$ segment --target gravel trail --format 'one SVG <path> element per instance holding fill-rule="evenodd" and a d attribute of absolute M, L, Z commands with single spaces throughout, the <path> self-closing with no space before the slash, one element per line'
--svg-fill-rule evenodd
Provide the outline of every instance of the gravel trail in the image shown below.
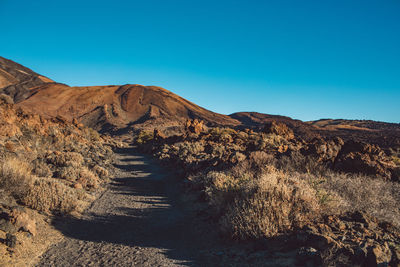
<path fill-rule="evenodd" d="M 61 242 L 52 246 L 47 252 L 43 254 L 37 266 L 203 266 L 218 265 L 217 262 L 207 262 L 205 255 L 209 255 L 210 251 L 216 251 L 220 247 L 219 240 L 213 230 L 201 223 L 194 212 L 180 199 L 181 193 L 175 178 L 164 171 L 152 160 L 138 153 L 131 147 L 117 150 L 117 162 L 118 174 L 103 194 L 98 198 L 87 212 L 80 219 L 64 219 L 55 223 L 56 227 L 65 235 L 65 239 Z"/>

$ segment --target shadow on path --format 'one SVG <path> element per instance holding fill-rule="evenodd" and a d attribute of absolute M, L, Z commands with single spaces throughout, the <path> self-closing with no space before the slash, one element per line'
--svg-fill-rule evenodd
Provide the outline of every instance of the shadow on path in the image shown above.
<path fill-rule="evenodd" d="M 131 147 L 116 151 L 119 156 L 119 163 L 115 165 L 120 171 L 120 176 L 114 178 L 107 191 L 93 205 L 82 219 L 70 218 L 55 222 L 55 226 L 66 236 L 71 239 L 104 244 L 120 244 L 132 248 L 132 254 L 137 247 L 144 248 L 155 248 L 167 258 L 182 265 L 193 266 L 203 266 L 202 252 L 218 245 L 213 240 L 217 240 L 215 232 L 204 223 L 200 222 L 196 215 L 180 198 L 179 187 L 175 177 L 168 175 L 160 169 L 154 161 L 136 152 Z M 148 258 L 156 256 L 149 253 Z"/>

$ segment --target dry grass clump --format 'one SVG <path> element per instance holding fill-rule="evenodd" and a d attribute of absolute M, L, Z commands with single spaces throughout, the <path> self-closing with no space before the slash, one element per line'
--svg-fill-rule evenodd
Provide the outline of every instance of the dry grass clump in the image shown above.
<path fill-rule="evenodd" d="M 77 181 L 79 183 L 85 188 L 90 190 L 91 189 L 95 189 L 99 187 L 100 182 L 98 176 L 96 175 L 91 171 L 86 168 L 82 168 L 79 173 L 79 177 Z"/>
<path fill-rule="evenodd" d="M 33 179 L 31 173 L 31 166 L 27 162 L 14 158 L 5 158 L 0 164 L 0 188 L 6 190 L 12 196 L 18 200 L 24 197 L 24 196 L 32 185 Z"/>
<path fill-rule="evenodd" d="M 390 222 L 400 227 L 400 184 L 395 182 L 387 181 L 380 179 L 362 175 L 346 174 L 342 174 L 331 172 L 327 172 L 325 181 L 319 185 L 330 194 L 335 194 L 342 198 L 344 202 L 341 206 L 341 211 L 364 211 L 382 220 Z"/>
<path fill-rule="evenodd" d="M 84 188 L 89 189 L 93 189 L 98 188 L 99 182 L 99 177 L 91 171 L 85 167 L 77 167 L 79 168 L 68 166 L 70 167 L 65 167 L 61 168 L 58 172 L 59 179 L 60 178 L 64 179 L 70 182 L 76 182 L 82 185 Z"/>
<path fill-rule="evenodd" d="M 261 134 L 256 142 L 257 151 L 258 150 L 263 150 L 270 151 L 281 150 L 281 152 L 285 152 L 282 150 L 287 150 L 290 143 L 282 136 L 274 134 Z"/>
<path fill-rule="evenodd" d="M 53 173 L 49 167 L 47 163 L 46 163 L 42 160 L 37 159 L 32 162 L 33 167 L 32 169 L 32 173 L 39 177 L 51 177 Z"/>
<path fill-rule="evenodd" d="M 182 143 L 178 143 L 175 145 L 175 149 L 177 149 L 177 153 L 180 159 L 185 160 L 186 157 L 191 156 L 195 156 L 199 154 L 204 151 L 204 144 L 203 144 L 199 142 L 180 142 Z"/>
<path fill-rule="evenodd" d="M 55 212 L 58 213 L 66 214 L 70 213 L 74 211 L 81 211 L 84 205 L 83 205 L 86 195 L 83 191 L 79 191 L 72 188 L 60 182 L 55 179 L 49 178 L 39 178 L 41 179 L 36 179 L 33 185 L 30 189 L 26 195 L 22 200 L 25 205 L 33 209 L 47 213 Z"/>
<path fill-rule="evenodd" d="M 211 135 L 211 139 L 217 142 L 224 143 L 232 142 L 233 141 L 233 137 L 231 136 L 235 136 L 237 133 L 238 132 L 231 128 L 220 128 L 216 127 L 209 130 L 209 134 Z"/>
<path fill-rule="evenodd" d="M 99 177 L 103 179 L 108 178 L 109 174 L 108 170 L 98 165 L 95 165 L 92 169 L 93 172 Z"/>
<path fill-rule="evenodd" d="M 54 165 L 60 167 L 69 167 L 67 166 L 77 167 L 81 166 L 83 162 L 83 158 L 81 154 L 76 152 L 58 152 L 53 154 L 48 157 L 49 162 Z"/>
<path fill-rule="evenodd" d="M 315 190 L 306 182 L 277 170 L 270 165 L 261 175 L 257 175 L 253 172 L 248 170 L 241 173 L 236 172 L 234 176 L 232 172 L 211 172 L 204 177 L 206 185 L 206 191 L 211 205 L 222 215 L 220 219 L 222 229 L 236 238 L 243 239 L 253 238 L 270 237 L 302 226 L 318 218 L 321 214 L 321 206 Z"/>
<path fill-rule="evenodd" d="M 87 139 L 91 141 L 99 141 L 101 136 L 100 135 L 97 131 L 91 128 L 86 128 L 82 131 L 86 134 Z"/>

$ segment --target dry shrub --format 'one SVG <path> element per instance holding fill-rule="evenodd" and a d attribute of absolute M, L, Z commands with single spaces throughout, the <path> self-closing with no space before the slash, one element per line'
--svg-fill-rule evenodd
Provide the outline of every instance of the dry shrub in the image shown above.
<path fill-rule="evenodd" d="M 41 160 L 34 160 L 32 163 L 33 167 L 32 169 L 32 173 L 39 177 L 50 177 L 52 176 L 52 172 L 46 163 Z"/>
<path fill-rule="evenodd" d="M 57 172 L 57 178 L 65 179 L 66 180 L 71 182 L 75 182 L 78 178 L 79 180 L 79 173 L 81 169 L 82 168 L 77 168 L 69 166 L 67 167 L 61 167 Z"/>
<path fill-rule="evenodd" d="M 83 162 L 83 158 L 81 154 L 76 152 L 59 152 L 51 155 L 48 157 L 49 162 L 56 166 L 61 167 L 65 167 L 70 166 L 77 167 L 81 166 Z"/>
<path fill-rule="evenodd" d="M 140 131 L 138 135 L 134 138 L 136 143 L 142 145 L 140 144 L 145 144 L 154 139 L 154 133 L 149 132 L 145 131 Z"/>
<path fill-rule="evenodd" d="M 242 239 L 269 237 L 300 227 L 318 218 L 320 214 L 320 206 L 314 190 L 306 183 L 280 172 L 273 171 L 262 175 L 257 179 L 250 182 L 245 186 L 241 187 L 234 199 L 233 203 L 228 208 L 226 213 L 221 220 L 223 229 L 229 232 L 235 237 Z"/>
<path fill-rule="evenodd" d="M 218 136 L 227 135 L 236 135 L 237 133 L 237 131 L 231 128 L 223 128 L 215 127 L 210 129 L 209 132 L 210 135 L 218 137 Z"/>
<path fill-rule="evenodd" d="M 79 210 L 80 206 L 80 200 L 84 199 L 84 193 L 73 189 L 55 179 L 49 178 L 41 178 L 35 180 L 34 184 L 31 188 L 26 196 L 21 200 L 24 204 L 33 209 L 47 213 L 53 212 L 66 213 L 70 213 L 73 211 Z"/>
<path fill-rule="evenodd" d="M 99 179 L 97 175 L 96 175 L 91 171 L 86 168 L 82 168 L 79 173 L 79 179 L 76 181 L 79 183 L 85 188 L 88 189 L 94 189 L 98 188 L 99 184 Z"/>
<path fill-rule="evenodd" d="M 236 164 L 245 160 L 246 159 L 246 155 L 242 154 L 244 153 L 237 152 L 233 152 L 230 157 L 230 159 L 231 163 L 232 163 Z"/>
<path fill-rule="evenodd" d="M 108 170 L 98 165 L 95 165 L 92 169 L 93 172 L 98 176 L 103 179 L 107 178 L 109 175 L 109 174 Z"/>
<path fill-rule="evenodd" d="M 185 158 L 186 157 L 190 155 L 196 155 L 204 151 L 204 144 L 200 142 L 186 142 L 177 143 L 176 145 L 178 149 L 178 157 L 184 160 Z"/>
<path fill-rule="evenodd" d="M 270 237 L 282 232 L 288 231 L 308 223 L 318 218 L 321 212 L 320 204 L 315 191 L 308 183 L 297 178 L 276 170 L 274 167 L 267 166 L 265 172 L 260 175 L 256 175 L 250 170 L 243 171 L 240 175 L 237 171 L 235 177 L 232 172 L 211 172 L 204 178 L 206 185 L 206 192 L 209 198 L 210 203 L 216 210 L 222 216 L 220 220 L 222 229 L 236 238 L 242 239 Z"/>
<path fill-rule="evenodd" d="M 299 151 L 294 151 L 288 156 L 284 156 L 277 160 L 276 160 L 274 165 L 279 169 L 285 172 L 290 173 L 307 173 L 319 176 L 325 174 L 327 170 L 327 166 L 317 161 L 317 159 L 310 156 L 306 156 L 302 155 Z"/>
<path fill-rule="evenodd" d="M 24 197 L 24 196 L 28 191 L 32 184 L 33 180 L 31 173 L 31 166 L 27 162 L 14 158 L 6 158 L 0 164 L 0 188 L 6 190 L 7 192 L 18 200 Z"/>
<path fill-rule="evenodd" d="M 217 158 L 219 159 L 223 157 L 226 152 L 226 146 L 219 144 L 215 144 L 212 148 L 212 149 L 211 153 L 210 153 L 212 157 Z"/>
<path fill-rule="evenodd" d="M 98 141 L 99 141 L 101 137 L 99 133 L 95 130 L 91 128 L 85 128 L 84 131 L 88 140 L 97 142 Z"/>
<path fill-rule="evenodd" d="M 224 172 L 211 171 L 204 177 L 199 176 L 194 179 L 195 181 L 204 180 L 200 182 L 205 183 L 206 187 L 206 193 L 208 197 L 210 203 L 219 214 L 231 203 L 238 191 L 252 179 L 252 173 L 244 172 L 240 173 L 240 176 L 234 176 L 230 173 Z"/>
<path fill-rule="evenodd" d="M 400 157 L 394 155 L 391 157 L 393 161 L 396 165 L 396 166 L 400 166 Z"/>
<path fill-rule="evenodd" d="M 97 175 L 92 172 L 85 167 L 73 168 L 75 167 L 62 167 L 58 173 L 59 178 L 65 179 L 66 180 L 70 182 L 76 182 L 80 183 L 83 187 L 87 189 L 98 188 L 99 183 L 99 179 Z"/>
<path fill-rule="evenodd" d="M 258 140 L 256 147 L 257 147 L 257 150 L 277 150 L 280 146 L 284 146 L 284 145 L 288 146 L 289 144 L 289 142 L 282 136 L 274 134 L 261 134 L 261 135 Z"/>
<path fill-rule="evenodd" d="M 326 181 L 320 185 L 330 194 L 335 194 L 341 197 L 345 201 L 341 208 L 342 211 L 364 211 L 382 220 L 390 222 L 400 227 L 400 184 L 394 182 L 386 181 L 382 179 L 359 175 L 342 174 L 331 172 L 326 174 Z"/>

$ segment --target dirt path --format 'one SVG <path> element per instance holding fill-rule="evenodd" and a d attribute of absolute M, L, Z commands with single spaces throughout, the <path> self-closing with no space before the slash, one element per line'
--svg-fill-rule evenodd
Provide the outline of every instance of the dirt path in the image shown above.
<path fill-rule="evenodd" d="M 206 256 L 220 247 L 218 239 L 213 230 L 205 228 L 194 213 L 184 205 L 180 199 L 179 189 L 173 177 L 168 176 L 149 159 L 137 153 L 131 148 L 117 150 L 118 164 L 118 175 L 102 196 L 98 199 L 82 218 L 65 220 L 56 224 L 66 237 L 64 241 L 51 247 L 42 257 L 38 266 L 200 266 L 219 265 Z"/>

